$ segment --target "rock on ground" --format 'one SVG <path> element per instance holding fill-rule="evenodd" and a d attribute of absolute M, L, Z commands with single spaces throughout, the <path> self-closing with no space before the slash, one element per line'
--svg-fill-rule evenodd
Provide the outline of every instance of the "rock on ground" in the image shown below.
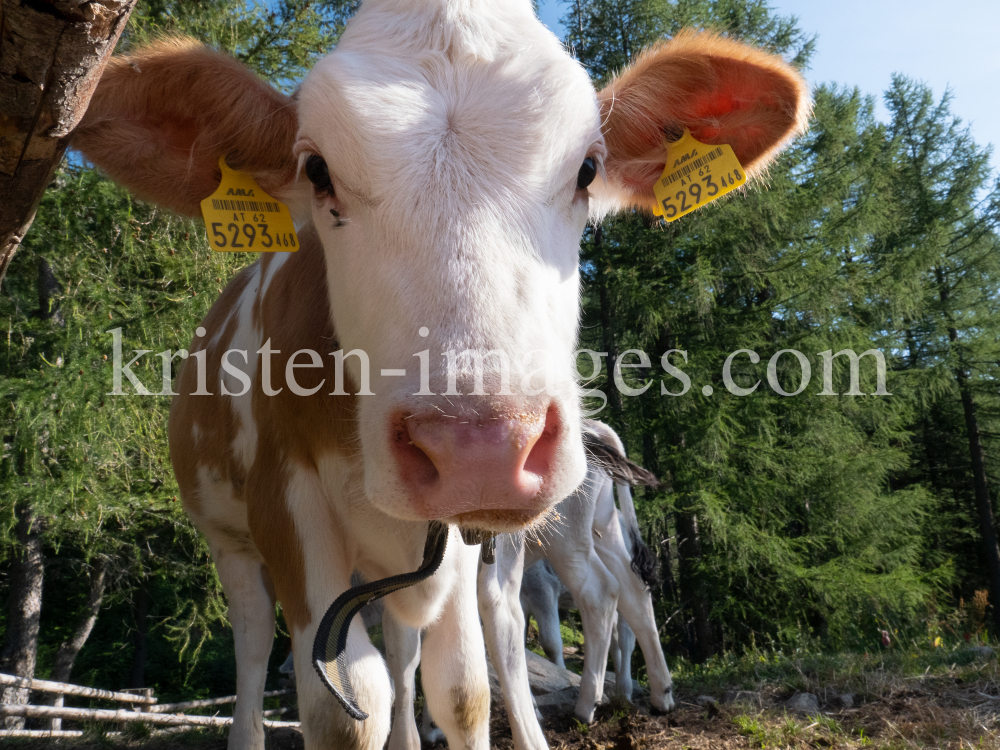
<path fill-rule="evenodd" d="M 840 708 L 854 708 L 854 694 L 850 693 L 846 693 L 837 696 L 834 701 L 835 705 Z"/>
<path fill-rule="evenodd" d="M 528 676 L 532 694 L 538 696 L 563 691 L 569 688 L 580 688 L 581 676 L 564 668 L 559 667 L 538 654 L 526 649 L 525 654 L 528 672 Z M 492 663 L 488 662 L 488 673 L 491 691 L 500 694 L 499 680 Z M 605 683 L 604 692 L 609 695 L 614 689 L 616 676 L 614 672 L 608 670 L 605 674 Z"/>
<path fill-rule="evenodd" d="M 798 693 L 787 702 L 786 706 L 789 710 L 804 713 L 819 713 L 819 705 L 818 698 L 814 695 L 810 693 Z"/>

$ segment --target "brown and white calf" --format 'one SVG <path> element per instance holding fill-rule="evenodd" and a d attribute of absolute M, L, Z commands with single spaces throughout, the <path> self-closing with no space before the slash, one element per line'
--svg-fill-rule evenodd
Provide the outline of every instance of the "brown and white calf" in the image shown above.
<path fill-rule="evenodd" d="M 686 127 L 704 143 L 729 143 L 752 176 L 806 123 L 809 97 L 801 77 L 779 59 L 717 36 L 685 34 L 643 55 L 602 92 L 534 16 L 530 0 L 365 0 L 334 51 L 312 69 L 292 99 L 273 89 L 235 61 L 187 39 L 165 40 L 109 64 L 73 145 L 138 196 L 192 217 L 220 182 L 219 156 L 289 205 L 299 224 L 300 251 L 268 256 L 233 279 L 203 323 L 179 380 L 169 425 L 172 458 L 186 507 L 208 540 L 227 595 L 237 651 L 238 695 L 230 748 L 263 748 L 260 702 L 278 600 L 296 645 L 300 713 L 307 748 L 381 748 L 388 732 L 392 690 L 384 666 L 358 621 L 347 642 L 351 679 L 367 721 L 351 721 L 308 664 L 309 646 L 324 610 L 359 570 L 370 580 L 417 569 L 431 518 L 452 524 L 451 543 L 440 571 L 421 585 L 386 598 L 392 615 L 411 627 L 427 627 L 422 652 L 426 698 L 452 747 L 486 748 L 489 693 L 476 601 L 476 550 L 458 542 L 457 526 L 512 532 L 538 522 L 585 477 L 574 355 L 578 314 L 578 244 L 585 222 L 615 208 L 652 204 L 652 184 L 671 155 L 663 140 Z M 456 355 L 467 350 L 507 355 L 506 371 L 491 354 L 480 369 Z M 347 352 L 345 386 L 338 390 L 334 351 Z M 361 352 L 372 372 L 367 385 Z"/>

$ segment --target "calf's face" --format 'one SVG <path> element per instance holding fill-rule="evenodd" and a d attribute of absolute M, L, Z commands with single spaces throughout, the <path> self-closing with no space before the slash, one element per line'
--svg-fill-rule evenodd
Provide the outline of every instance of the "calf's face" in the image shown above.
<path fill-rule="evenodd" d="M 313 185 L 311 214 L 327 255 L 331 307 L 341 346 L 368 354 L 374 397 L 359 398 L 358 413 L 367 495 L 399 517 L 451 519 L 472 526 L 519 527 L 572 491 L 584 475 L 574 357 L 579 303 L 578 248 L 589 210 L 590 188 L 604 154 L 599 105 L 588 76 L 524 7 L 522 15 L 497 12 L 490 22 L 496 42 L 481 40 L 476 29 L 457 23 L 448 37 L 409 38 L 396 45 L 366 43 L 391 23 L 382 12 L 360 13 L 349 26 L 337 50 L 313 69 L 299 91 L 299 133 L 293 150 Z M 359 383 L 363 361 L 351 356 L 347 365 Z"/>
<path fill-rule="evenodd" d="M 110 64 L 73 144 L 139 195 L 191 215 L 219 183 L 218 159 L 254 175 L 265 189 L 289 203 L 301 223 L 313 223 L 323 246 L 333 321 L 351 378 L 361 392 L 356 407 L 366 493 L 371 504 L 401 519 L 440 519 L 490 530 L 511 530 L 529 524 L 573 490 L 585 475 L 574 359 L 579 300 L 578 242 L 586 221 L 611 209 L 652 203 L 652 185 L 670 155 L 663 135 L 688 129 L 703 142 L 730 144 L 751 176 L 805 123 L 809 102 L 802 79 L 778 59 L 717 36 L 686 34 L 647 52 L 600 93 L 523 2 L 459 10 L 364 5 L 335 50 L 310 73 L 292 102 L 231 60 L 188 40 L 166 40 Z"/>

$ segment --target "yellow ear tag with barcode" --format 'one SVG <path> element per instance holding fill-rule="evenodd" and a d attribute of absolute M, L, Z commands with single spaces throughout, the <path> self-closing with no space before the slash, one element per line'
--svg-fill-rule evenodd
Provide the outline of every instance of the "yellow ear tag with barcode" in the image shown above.
<path fill-rule="evenodd" d="M 290 212 L 287 206 L 267 194 L 256 182 L 250 174 L 233 170 L 227 167 L 224 156 L 218 161 L 222 174 L 220 185 L 212 195 L 201 202 L 201 209 L 205 221 L 209 243 L 214 250 L 222 252 L 293 252 L 298 250 L 298 241 Z"/>
<path fill-rule="evenodd" d="M 668 151 L 670 158 L 661 176 L 653 186 L 657 201 L 653 211 L 669 223 L 736 189 L 746 182 L 746 175 L 731 146 L 726 144 L 714 146 L 698 142 L 686 128 L 683 135 L 678 141 L 669 144 Z"/>

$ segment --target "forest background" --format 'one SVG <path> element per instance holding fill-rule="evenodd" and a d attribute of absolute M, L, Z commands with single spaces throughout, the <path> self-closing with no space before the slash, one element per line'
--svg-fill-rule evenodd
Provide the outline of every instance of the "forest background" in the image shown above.
<path fill-rule="evenodd" d="M 631 456 L 665 480 L 661 490 L 639 492 L 636 502 L 646 539 L 658 557 L 660 585 L 652 591 L 668 661 L 703 662 L 751 649 L 876 651 L 885 641 L 932 650 L 995 637 L 1000 631 L 1000 567 L 994 522 L 1000 476 L 1000 243 L 1000 186 L 990 166 L 990 149 L 977 145 L 943 93 L 898 74 L 881 94 L 891 119 L 877 122 L 873 94 L 830 84 L 816 90 L 813 122 L 759 184 L 665 226 L 640 213 L 623 214 L 585 231 L 580 266 L 584 287 L 581 345 L 637 365 L 636 349 L 652 354 L 652 369 L 623 368 L 624 383 L 645 393 L 623 399 L 604 370 L 586 382 L 609 396 L 601 416 L 619 431 Z M 115 689 L 150 686 L 165 699 L 227 695 L 235 688 L 235 665 L 224 600 L 205 546 L 182 511 L 167 454 L 168 397 L 112 398 L 112 330 L 121 329 L 123 351 L 181 349 L 222 288 L 253 256 L 212 253 L 203 226 L 140 203 L 71 154 L 61 167 L 0 290 L 0 320 L 8 319 L 6 346 L 0 352 L 0 591 L 8 603 L 0 615 L 0 670 Z M 355 4 L 306 0 L 150 0 L 138 6 L 120 45 L 123 51 L 161 33 L 184 32 L 229 51 L 276 85 L 290 91 L 315 60 L 334 45 Z M 805 70 L 820 38 L 760 0 L 577 0 L 565 4 L 566 44 L 600 84 L 647 44 L 689 26 L 712 28 L 772 50 Z M 783 349 L 800 350 L 811 362 L 813 378 L 800 395 L 784 398 L 765 383 L 766 361 Z M 889 396 L 876 396 L 874 358 L 863 358 L 855 396 L 844 356 L 834 361 L 833 396 L 821 395 L 824 351 L 884 352 Z M 762 361 L 738 358 L 732 372 L 743 387 L 765 380 L 751 397 L 732 396 L 721 381 L 725 358 L 738 349 L 753 349 Z M 660 355 L 666 352 L 694 383 L 684 395 L 664 394 Z M 151 391 L 159 390 L 163 362 L 149 354 L 132 369 Z M 797 390 L 801 373 L 795 356 L 780 357 L 777 375 L 786 392 Z M 270 675 L 285 657 L 289 641 L 280 619 Z"/>

